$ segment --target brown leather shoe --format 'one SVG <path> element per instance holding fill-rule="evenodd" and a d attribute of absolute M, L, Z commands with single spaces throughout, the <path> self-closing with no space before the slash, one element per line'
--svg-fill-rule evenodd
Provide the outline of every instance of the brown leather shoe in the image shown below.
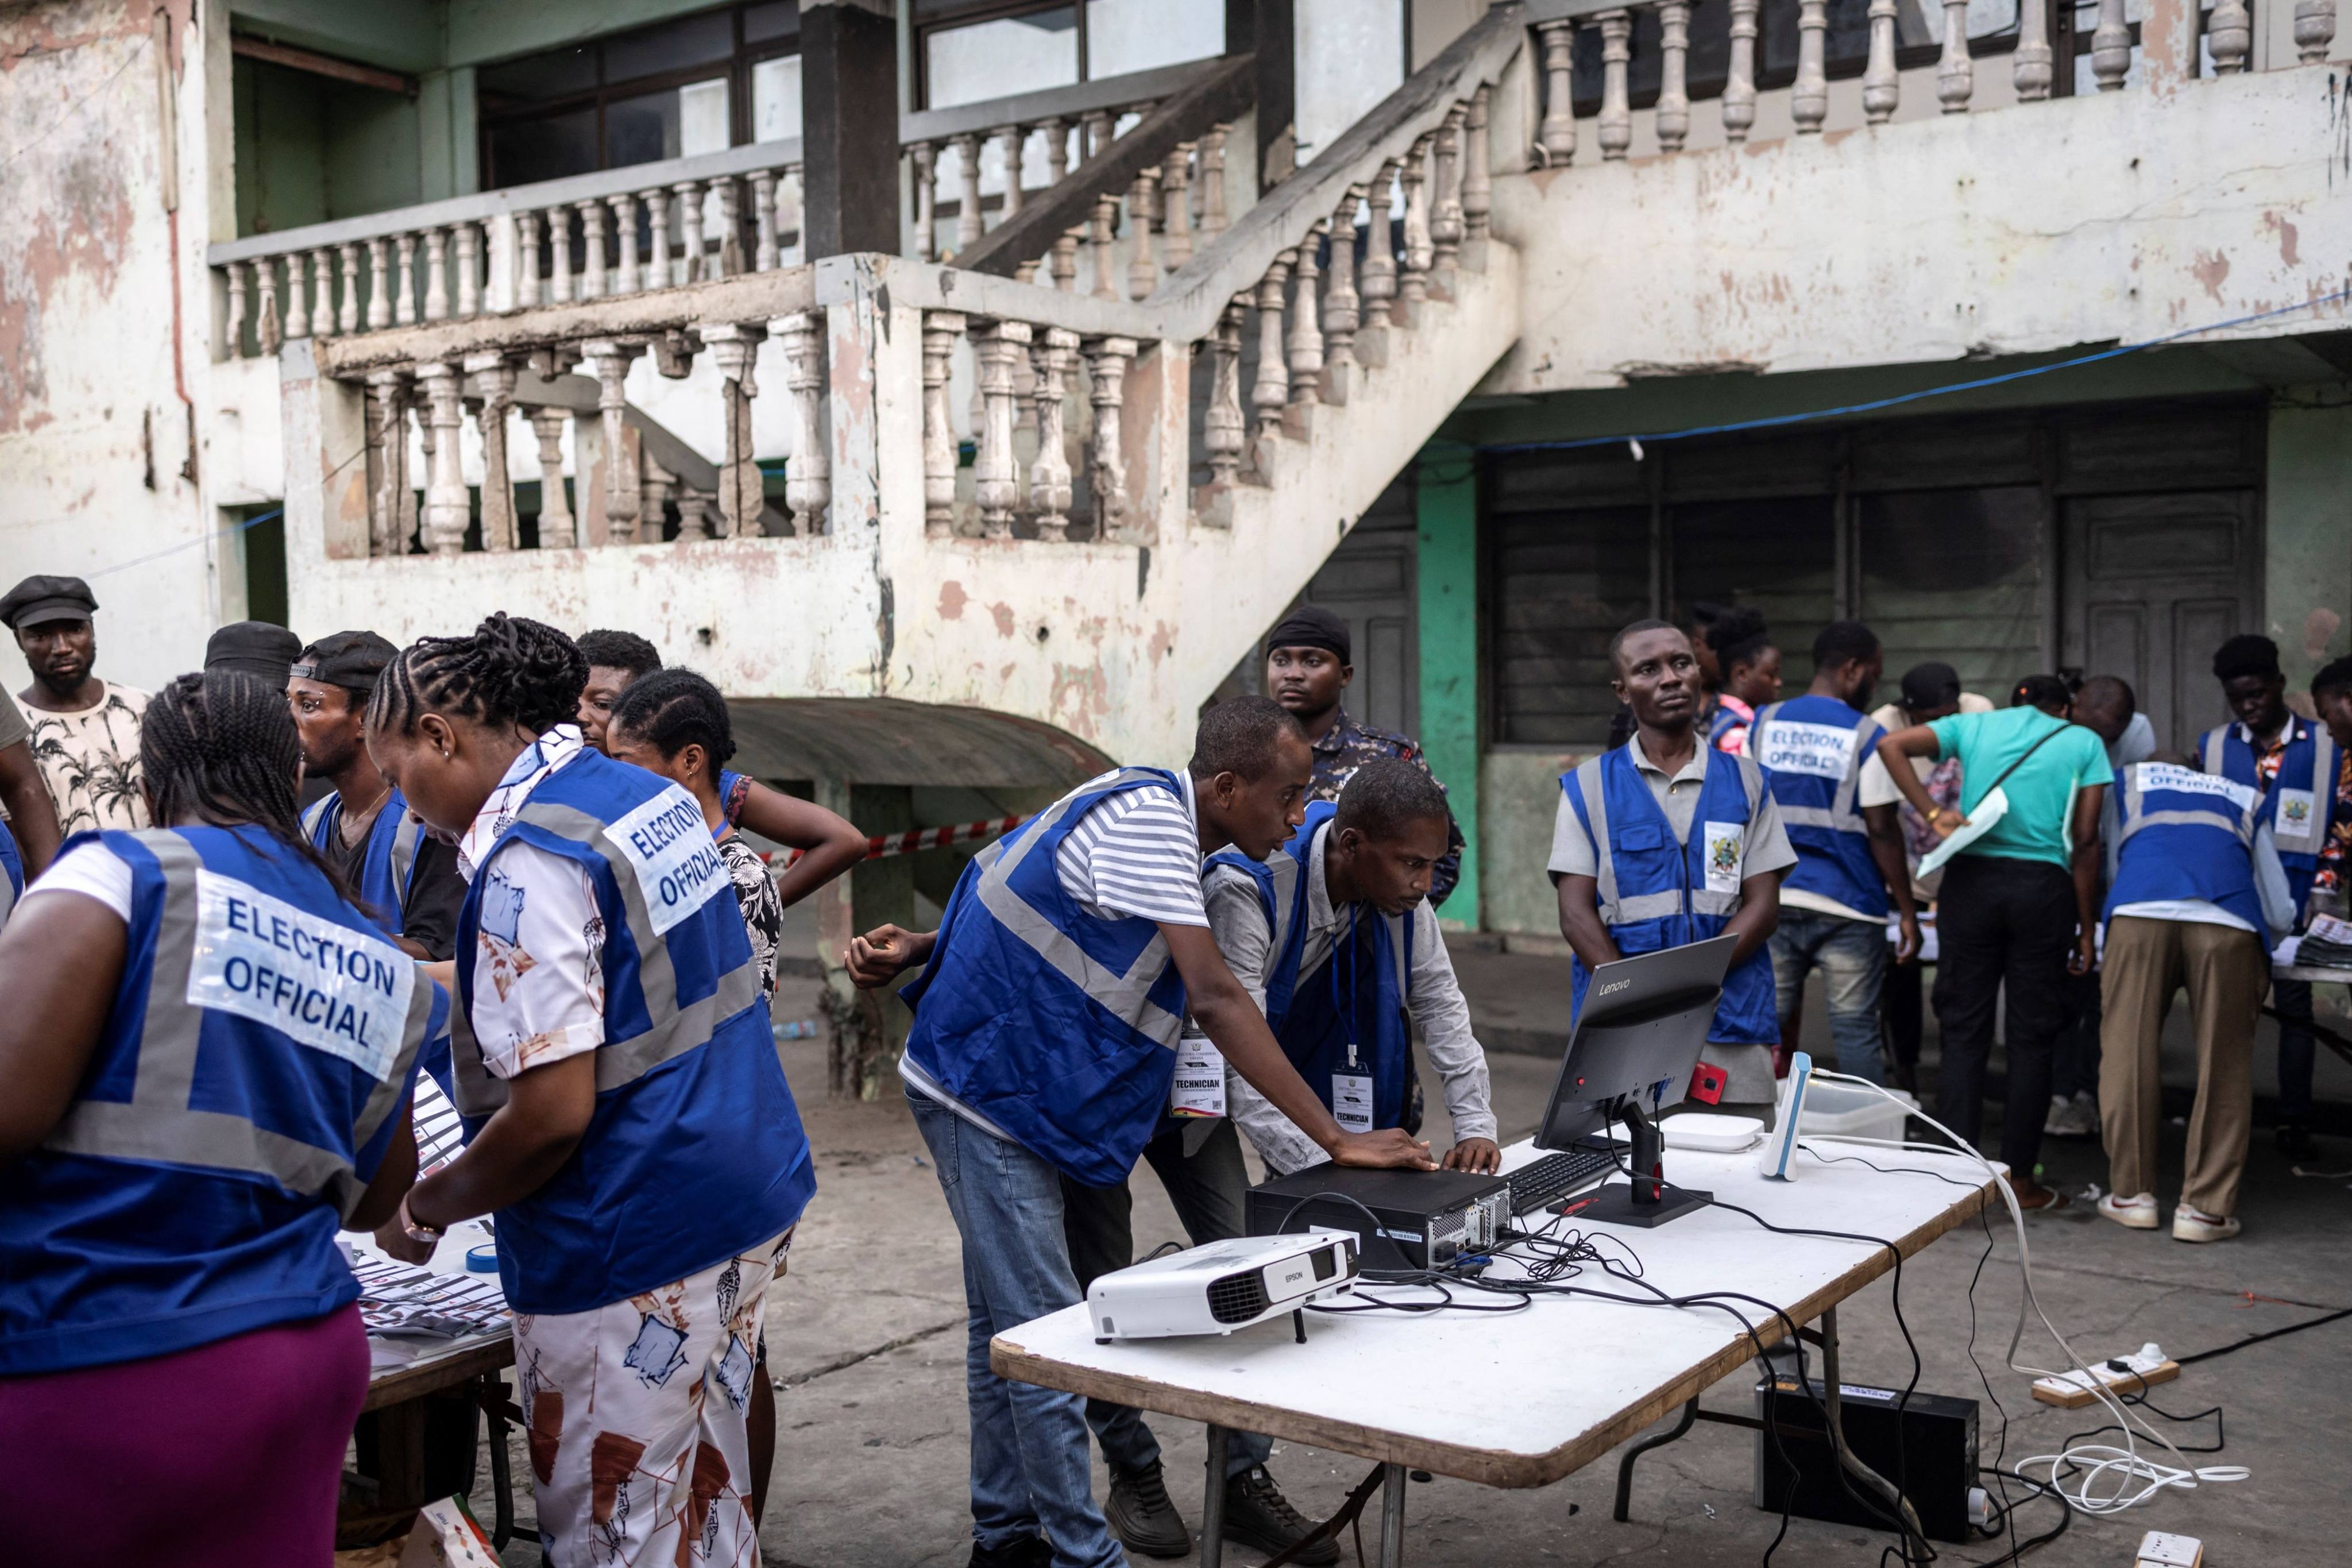
<path fill-rule="evenodd" d="M 2063 1190 L 2044 1186 L 2028 1178 L 2021 1181 L 2012 1175 L 2008 1178 L 2020 1209 L 2027 1213 L 2053 1213 L 2069 1206 L 2071 1200 Z"/>

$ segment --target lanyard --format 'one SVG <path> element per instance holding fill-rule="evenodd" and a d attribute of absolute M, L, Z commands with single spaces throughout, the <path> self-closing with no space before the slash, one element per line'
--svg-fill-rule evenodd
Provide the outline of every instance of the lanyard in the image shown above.
<path fill-rule="evenodd" d="M 1335 951 L 1328 963 L 1335 1014 L 1344 1012 L 1348 1036 L 1348 1068 L 1350 1072 L 1358 1070 L 1356 993 L 1358 977 L 1356 948 L 1357 935 L 1357 906 L 1351 903 L 1349 910 L 1349 923 L 1345 944 L 1349 973 L 1344 1003 L 1341 997 L 1339 973 L 1340 953 Z"/>

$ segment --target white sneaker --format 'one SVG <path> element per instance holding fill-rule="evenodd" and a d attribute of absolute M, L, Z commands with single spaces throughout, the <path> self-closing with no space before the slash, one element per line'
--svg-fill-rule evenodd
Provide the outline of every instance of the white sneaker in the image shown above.
<path fill-rule="evenodd" d="M 2200 1244 L 2226 1240 L 2239 1236 L 2242 1226 L 2238 1218 L 2211 1215 L 2183 1203 L 2176 1207 L 2172 1226 L 2173 1239 Z"/>
<path fill-rule="evenodd" d="M 2112 1193 L 2101 1198 L 2097 1205 L 2097 1214 L 2129 1228 L 2156 1229 L 2160 1223 L 2158 1200 L 2153 1193 L 2143 1193 L 2129 1198 Z"/>
<path fill-rule="evenodd" d="M 2071 1099 L 2053 1096 L 2043 1129 L 2045 1135 L 2073 1137 L 2095 1136 L 2099 1131 L 2099 1120 L 2095 1101 L 2087 1093 L 2079 1093 Z"/>

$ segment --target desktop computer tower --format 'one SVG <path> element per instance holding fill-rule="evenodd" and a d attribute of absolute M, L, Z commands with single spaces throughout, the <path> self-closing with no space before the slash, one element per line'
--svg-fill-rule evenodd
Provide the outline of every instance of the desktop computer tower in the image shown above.
<path fill-rule="evenodd" d="M 1853 1458 L 1904 1490 L 1929 1539 L 1958 1543 L 1969 1542 L 1969 1491 L 1978 1485 L 1978 1402 L 1916 1392 L 1899 1411 L 1900 1391 L 1842 1384 L 1843 1432 Z M 1888 1521 L 1856 1501 L 1838 1478 L 1839 1465 L 1827 1441 L 1822 1411 L 1791 1376 L 1783 1375 L 1758 1384 L 1758 1416 L 1780 1426 L 1780 1440 L 1796 1471 L 1793 1480 L 1769 1430 L 1756 1434 L 1756 1506 L 1778 1513 L 1785 1501 L 1797 1517 L 1890 1531 Z M 1859 1479 L 1846 1478 L 1856 1490 L 1877 1496 Z"/>

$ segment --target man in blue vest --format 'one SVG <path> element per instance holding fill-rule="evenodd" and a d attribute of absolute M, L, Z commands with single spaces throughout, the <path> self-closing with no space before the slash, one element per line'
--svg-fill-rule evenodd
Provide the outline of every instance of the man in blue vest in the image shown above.
<path fill-rule="evenodd" d="M 1919 930 L 1898 817 L 1900 796 L 1874 748 L 1885 729 L 1866 711 L 1884 661 L 1877 636 L 1859 622 L 1839 620 L 1825 627 L 1814 640 L 1814 678 L 1804 695 L 1759 709 L 1748 734 L 1747 754 L 1762 768 L 1799 861 L 1780 889 L 1780 919 L 1769 943 L 1780 1015 L 1784 1029 L 1798 1013 L 1808 974 L 1818 967 L 1823 975 L 1838 1070 L 1882 1084 L 1886 1079 L 1879 1001 L 1888 960 L 1885 929 L 1891 900 L 1901 930 L 1894 963 L 1910 963 L 1919 949 Z"/>
<path fill-rule="evenodd" d="M 2117 864 L 2105 910 L 2100 1103 L 2113 1190 L 2097 1205 L 2102 1215 L 2131 1228 L 2153 1229 L 2159 1222 L 2156 1184 L 2160 1127 L 2159 1041 L 2172 994 L 2185 984 L 2195 1026 L 2199 1089 L 2188 1129 L 2186 1176 L 2171 1226 L 2175 1239 L 2200 1243 L 2229 1239 L 2241 1230 L 2233 1213 L 2251 1129 L 2252 1032 L 2268 977 L 2270 947 L 2292 925 L 2295 914 L 2263 797 L 2252 784 L 2152 761 L 2121 769 Z"/>
<path fill-rule="evenodd" d="M 1724 1074 L 1717 1103 L 1740 1106 L 1769 1120 L 1775 1093 L 1770 1050 L 1780 1036 L 1768 943 L 1777 921 L 1780 877 L 1797 860 L 1756 763 L 1703 744 L 1697 729 L 1703 692 L 1698 662 L 1687 635 L 1665 621 L 1636 622 L 1615 634 L 1610 647 L 1614 689 L 1636 721 L 1633 738 L 1564 775 L 1549 869 L 1556 887 L 1561 932 L 1573 949 L 1572 995 L 1579 1005 L 1591 968 L 1617 959 L 1731 933 L 1738 939 L 1702 1061 Z"/>
<path fill-rule="evenodd" d="M 303 754 L 306 777 L 327 780 L 334 789 L 302 815 L 305 836 L 342 872 L 393 937 L 414 957 L 439 961 L 453 957 L 457 921 L 467 886 L 457 868 L 455 848 L 434 838 L 374 765 L 364 745 L 364 713 L 378 676 L 399 650 L 373 631 L 354 630 L 336 633 L 303 647 L 284 684 Z"/>
<path fill-rule="evenodd" d="M 1062 1177 L 1098 1188 L 1124 1181 L 1172 1101 L 1175 1049 L 1188 1011 L 1232 1067 L 1339 1163 L 1433 1168 L 1426 1147 L 1400 1130 L 1348 1132 L 1288 1062 L 1255 1005 L 1219 955 L 1202 901 L 1202 857 L 1230 845 L 1256 859 L 1274 853 L 1303 817 L 1312 757 L 1298 721 L 1268 698 L 1233 698 L 1203 714 L 1188 769 L 1121 768 L 1090 780 L 972 858 L 933 933 L 883 927 L 854 941 L 845 963 L 860 986 L 876 987 L 916 963 L 925 967 L 902 994 L 916 1010 L 900 1071 L 961 1237 L 970 1318 L 968 1357 L 974 1568 L 1115 1568 L 1125 1560 L 1093 1498 L 1083 1398 L 998 1377 L 988 1365 L 992 1335 L 1081 1301 L 1066 1242 Z"/>
<path fill-rule="evenodd" d="M 2202 771 L 2255 788 L 2272 826 L 2300 923 L 2335 815 L 2334 782 L 2340 753 L 2325 725 L 2294 715 L 2286 705 L 2276 643 L 2265 636 L 2244 635 L 2231 638 L 2215 652 L 2212 668 L 2235 721 L 2207 731 L 2199 742 L 2197 763 Z M 2310 1130 L 2315 1042 L 2312 1030 L 2312 994 L 2308 982 L 2277 981 L 2272 985 L 2273 1004 L 2281 1019 L 2278 1056 L 2279 1147 L 2293 1159 L 2308 1160 L 2316 1154 Z"/>

